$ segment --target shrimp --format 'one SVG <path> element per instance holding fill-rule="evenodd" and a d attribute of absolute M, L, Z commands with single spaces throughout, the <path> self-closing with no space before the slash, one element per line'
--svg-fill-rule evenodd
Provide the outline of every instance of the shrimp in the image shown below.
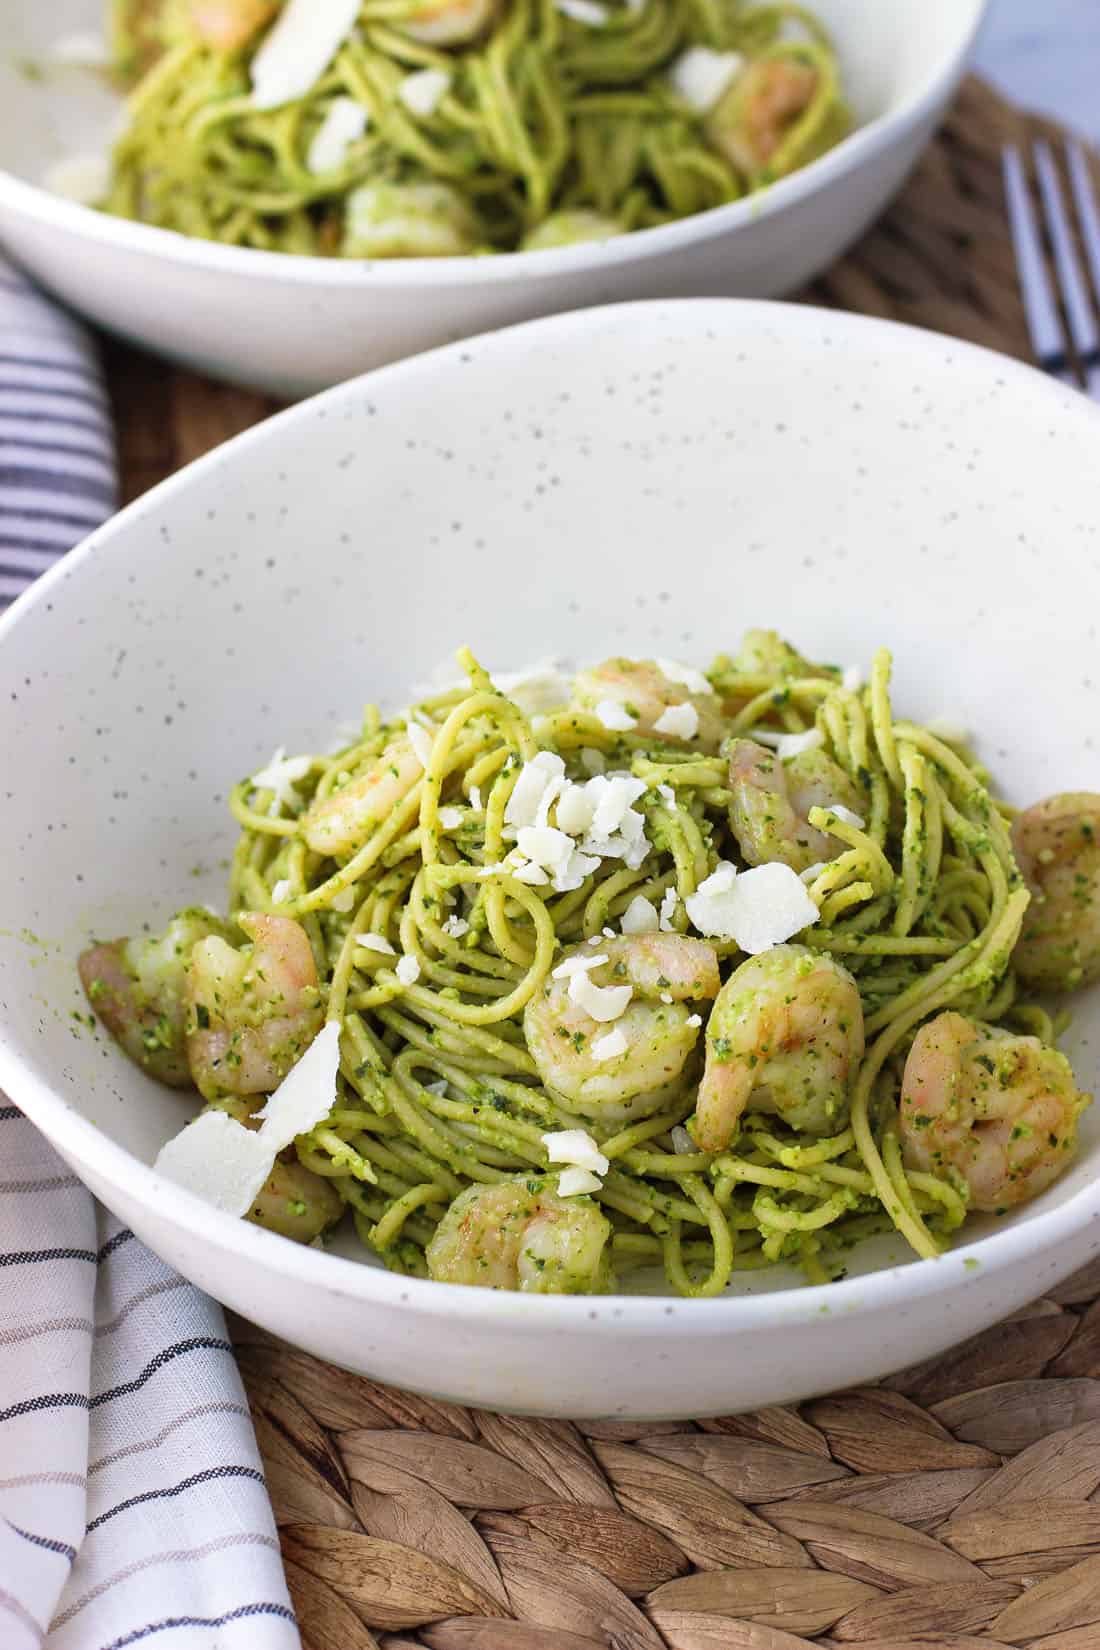
<path fill-rule="evenodd" d="M 270 1175 L 244 1218 L 294 1241 L 308 1244 L 338 1222 L 343 1213 L 343 1203 L 335 1187 L 330 1181 L 308 1169 L 294 1155 L 292 1147 L 274 1161 Z M 227 1112 L 246 1128 L 257 1129 L 261 1126 L 255 1114 L 262 1107 L 263 1096 L 236 1097 L 210 1102 L 203 1110 L 219 1109 Z"/>
<path fill-rule="evenodd" d="M 239 951 L 216 935 L 202 941 L 192 950 L 186 990 L 187 1020 L 187 1054 L 194 1083 L 205 1098 L 272 1092 L 319 1032 L 323 1020 L 314 955 L 304 929 L 293 919 L 261 913 L 242 913 L 236 920 L 253 944 Z"/>
<path fill-rule="evenodd" d="M 806 750 L 786 761 L 750 738 L 736 739 L 729 748 L 730 827 L 746 862 L 752 866 L 779 860 L 799 872 L 819 862 L 827 862 L 845 851 L 844 841 L 808 824 L 809 809 L 837 804 L 858 813 L 866 804 L 844 771 L 821 748 Z"/>
<path fill-rule="evenodd" d="M 402 32 L 422 44 L 447 46 L 467 43 L 484 32 L 497 11 L 497 0 L 421 0 L 412 13 L 402 18 L 398 25 Z"/>
<path fill-rule="evenodd" d="M 713 998 L 719 990 L 718 962 L 711 944 L 662 931 L 571 947 L 525 1010 L 524 1027 L 527 1044 L 543 1082 L 570 1110 L 611 1122 L 652 1114 L 677 1090 L 699 1035 L 700 1017 L 690 1006 L 693 1001 Z M 591 988 L 624 987 L 633 994 L 614 1019 L 601 1021 L 590 1014 Z M 601 1057 L 600 1041 L 617 1033 L 626 1042 L 623 1051 Z M 589 963 L 590 967 L 562 975 L 559 968 Z"/>
<path fill-rule="evenodd" d="M 1033 897 L 1012 959 L 1018 975 L 1026 984 L 1040 990 L 1070 991 L 1100 978 L 1100 794 L 1079 792 L 1053 796 L 1024 811 L 1015 821 L 1012 834 L 1015 853 Z"/>
<path fill-rule="evenodd" d="M 423 772 L 422 765 L 407 738 L 402 736 L 389 744 L 366 772 L 313 804 L 301 819 L 302 832 L 308 847 L 314 852 L 327 857 L 346 857 L 355 852 L 400 803 L 406 799 Z"/>
<path fill-rule="evenodd" d="M 839 1132 L 847 1123 L 849 1080 L 864 1051 L 864 1022 L 858 986 L 850 973 L 832 958 L 795 945 L 780 945 L 743 963 L 723 985 L 708 1021 L 706 1063 L 691 1131 L 701 1149 L 713 1152 L 727 1148 L 745 1110 L 775 1113 L 793 1129 L 820 1135 Z"/>
<path fill-rule="evenodd" d="M 917 1032 L 904 1069 L 899 1115 L 904 1161 L 912 1168 L 938 1174 L 950 1169 L 967 1183 L 972 1208 L 995 1212 L 1025 1202 L 1049 1186 L 1068 1165 L 1075 1149 L 1077 1119 L 1092 1097 L 1079 1093 L 1066 1057 L 1031 1036 L 1017 1036 L 949 1010 L 937 1015 Z"/>
<path fill-rule="evenodd" d="M 812 102 L 819 86 L 819 70 L 784 55 L 758 60 L 739 75 L 707 121 L 707 133 L 712 143 L 735 167 L 752 179 L 766 172 L 790 131 Z"/>
<path fill-rule="evenodd" d="M 491 1185 L 472 1184 L 448 1207 L 425 1251 L 429 1273 L 434 1280 L 502 1290 L 560 1294 L 601 1293 L 610 1286 L 610 1269 L 606 1250 L 612 1227 L 597 1205 L 585 1197 L 561 1198 L 545 1179 L 524 1176 Z"/>
<path fill-rule="evenodd" d="M 274 7 L 269 0 L 190 0 L 190 13 L 193 26 L 203 43 L 215 50 L 226 52 L 236 51 L 248 44 L 260 29 L 274 14 Z"/>
<path fill-rule="evenodd" d="M 195 944 L 212 936 L 226 937 L 232 930 L 203 909 L 188 908 L 173 917 L 162 935 L 150 938 L 124 938 L 95 945 L 80 956 L 77 969 L 88 1000 L 101 1022 L 126 1054 L 156 1080 L 174 1087 L 192 1086 L 185 1044 L 185 989 L 188 964 Z"/>
<path fill-rule="evenodd" d="M 669 678 L 656 661 L 615 657 L 578 674 L 574 681 L 574 699 L 581 707 L 593 711 L 608 702 L 621 707 L 636 720 L 636 732 L 663 741 L 686 745 L 705 753 L 717 752 L 725 731 L 719 699 L 713 692 L 689 691 L 686 686 Z M 698 719 L 697 731 L 690 739 L 681 734 L 658 730 L 657 725 L 668 710 L 685 705 L 693 707 Z"/>

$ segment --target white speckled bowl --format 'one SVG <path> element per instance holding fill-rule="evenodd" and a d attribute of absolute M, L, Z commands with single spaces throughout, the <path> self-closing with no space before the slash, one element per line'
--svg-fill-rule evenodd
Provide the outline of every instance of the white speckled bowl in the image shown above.
<path fill-rule="evenodd" d="M 809 167 L 758 195 L 683 221 L 606 242 L 546 252 L 490 257 L 362 262 L 289 256 L 219 245 L 108 217 L 50 194 L 40 185 L 50 163 L 73 150 L 102 145 L 115 111 L 84 71 L 51 66 L 51 47 L 67 33 L 99 28 L 107 0 L 0 0 L 0 238 L 40 281 L 102 324 L 160 353 L 214 374 L 286 395 L 302 395 L 434 345 L 540 315 L 611 301 L 711 294 L 768 297 L 793 290 L 832 263 L 858 236 L 902 183 L 956 88 L 989 0 L 813 0 L 813 9 L 833 30 L 858 128 L 844 143 Z M 45 65 L 43 77 L 28 81 L 23 64 Z"/>
<path fill-rule="evenodd" d="M 95 1191 L 156 1250 L 223 1301 L 311 1351 L 384 1380 L 479 1404 L 567 1415 L 701 1415 L 789 1399 L 877 1375 L 938 1351 L 1036 1295 L 1100 1249 L 1100 1117 L 1086 1117 L 1085 1150 L 1064 1179 L 1032 1205 L 937 1261 L 905 1264 L 901 1243 L 882 1243 L 859 1262 L 884 1268 L 823 1290 L 751 1273 L 751 1293 L 713 1300 L 529 1298 L 410 1281 L 222 1217 L 154 1175 L 148 1164 L 190 1109 L 70 1018 L 81 1005 L 73 959 L 88 935 L 112 936 L 197 898 L 219 898 L 233 830 L 223 802 L 228 785 L 280 744 L 313 749 L 369 695 L 396 698 L 463 639 L 499 669 L 564 651 L 584 659 L 617 650 L 705 659 L 751 624 L 774 624 L 816 655 L 862 663 L 882 640 L 897 651 L 896 700 L 918 717 L 947 711 L 981 730 L 980 747 L 1016 800 L 1097 784 L 1100 417 L 1085 400 L 999 357 L 919 332 L 839 314 L 757 303 L 699 302 L 594 310 L 514 329 L 391 367 L 289 412 L 193 466 L 121 514 L 21 601 L 0 627 L 0 750 L 7 852 L 0 859 L 0 1080 Z M 1097 1080 L 1095 992 L 1079 1001 L 1068 1048 L 1086 1088 Z"/>

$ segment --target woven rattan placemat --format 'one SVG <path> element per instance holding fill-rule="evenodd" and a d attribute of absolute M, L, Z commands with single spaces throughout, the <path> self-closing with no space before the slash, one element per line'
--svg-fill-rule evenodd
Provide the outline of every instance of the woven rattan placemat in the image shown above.
<path fill-rule="evenodd" d="M 233 1325 L 307 1650 L 797 1650 L 857 1644 L 868 1650 L 1017 1650 L 1100 1650 L 1100 1263 L 1021 1314 L 936 1360 L 871 1387 L 781 1409 L 696 1423 L 568 1425 L 474 1412 L 379 1387 L 290 1349 L 243 1322 Z M 856 249 L 804 295 L 808 300 L 912 322 L 1027 357 L 1027 341 L 1001 198 L 999 145 L 1057 133 L 972 79 L 898 202 Z M 270 412 L 275 404 L 112 347 L 110 365 L 127 499 Z"/>

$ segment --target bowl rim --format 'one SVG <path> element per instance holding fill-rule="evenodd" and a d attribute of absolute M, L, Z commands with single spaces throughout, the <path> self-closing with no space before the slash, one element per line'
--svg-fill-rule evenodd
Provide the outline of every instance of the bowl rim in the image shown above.
<path fill-rule="evenodd" d="M 879 1312 L 1011 1269 L 1015 1260 L 1046 1254 L 1097 1221 L 1097 1236 L 1090 1253 L 1100 1249 L 1100 1181 L 1084 1185 L 1066 1203 L 952 1249 L 933 1260 L 915 1260 L 825 1285 L 701 1300 L 667 1296 L 538 1296 L 498 1292 L 393 1274 L 383 1267 L 302 1246 L 224 1213 L 166 1179 L 74 1109 L 65 1096 L 31 1071 L 0 1034 L 0 1086 L 49 1135 L 54 1134 L 92 1174 L 172 1227 L 179 1238 L 233 1251 L 270 1275 L 309 1285 L 320 1294 L 437 1319 L 477 1321 L 533 1332 L 549 1328 L 599 1334 L 667 1330 L 669 1316 L 688 1313 L 693 1334 L 718 1335 L 797 1323 L 807 1328 Z M 832 335 L 857 334 L 882 340 L 895 350 L 936 355 L 956 368 L 962 359 L 983 375 L 995 374 L 1033 403 L 1055 405 L 1092 424 L 1100 445 L 1100 406 L 1033 367 L 989 349 L 900 322 L 821 308 L 762 300 L 698 298 L 606 305 L 523 322 L 473 340 L 482 350 L 511 352 L 514 338 L 598 333 L 606 315 L 631 309 L 653 317 L 646 336 L 660 336 L 660 318 L 694 311 L 700 330 L 723 326 L 736 314 L 741 327 L 795 331 L 827 324 Z M 186 466 L 134 501 L 89 535 L 0 615 L 0 650 L 13 629 L 119 533 L 190 487 L 193 479 L 232 464 L 235 454 L 266 443 L 275 432 L 394 378 L 432 378 L 440 361 L 462 358 L 472 341 L 465 339 L 377 369 L 281 411 Z M 1077 1257 L 1062 1268 L 1062 1276 L 1084 1260 Z"/>
<path fill-rule="evenodd" d="M 859 127 L 823 156 L 761 191 L 683 219 L 606 240 L 561 248 L 473 257 L 338 260 L 230 246 L 188 237 L 172 230 L 111 216 L 56 195 L 0 167 L 0 209 L 12 209 L 48 227 L 128 253 L 174 262 L 187 268 L 240 277 L 261 276 L 314 287 L 441 287 L 518 282 L 527 276 L 537 279 L 564 277 L 589 269 L 628 264 L 671 253 L 692 243 L 706 242 L 789 211 L 814 194 L 849 175 L 909 133 L 952 94 L 964 74 L 971 51 L 993 0 L 962 0 L 958 38 L 942 62 L 897 105 Z"/>

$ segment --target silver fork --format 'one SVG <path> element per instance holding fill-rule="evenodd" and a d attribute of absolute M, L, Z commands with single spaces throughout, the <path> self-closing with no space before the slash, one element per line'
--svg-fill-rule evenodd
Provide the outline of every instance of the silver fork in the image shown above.
<path fill-rule="evenodd" d="M 1006 146 L 1002 152 L 1005 192 L 1019 280 L 1035 360 L 1044 371 L 1100 401 L 1100 328 L 1096 319 L 1100 303 L 1100 210 L 1082 146 L 1074 140 L 1066 141 L 1065 158 L 1085 263 L 1079 257 L 1065 196 L 1050 143 L 1037 139 L 1033 153 L 1043 217 L 1065 321 L 1048 270 L 1039 220 L 1029 189 L 1021 156 L 1016 146 Z"/>

